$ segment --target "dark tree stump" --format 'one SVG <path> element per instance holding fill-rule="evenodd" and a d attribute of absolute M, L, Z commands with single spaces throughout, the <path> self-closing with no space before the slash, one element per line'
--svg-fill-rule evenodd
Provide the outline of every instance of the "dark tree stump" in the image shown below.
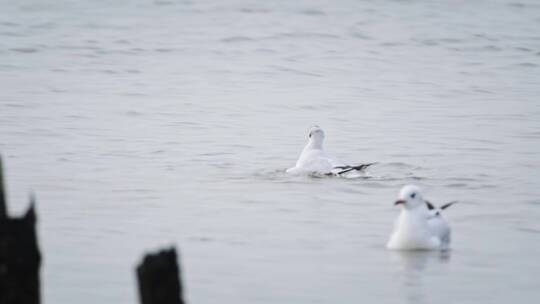
<path fill-rule="evenodd" d="M 37 240 L 35 228 L 36 218 L 33 204 L 29 209 L 24 217 L 20 218 L 8 218 L 0 219 L 0 303 L 5 304 L 40 304 L 40 294 L 39 273 L 41 258 L 37 244 Z"/>
<path fill-rule="evenodd" d="M 40 304 L 40 295 L 39 272 L 41 261 L 41 256 L 37 244 L 36 227 L 36 218 L 33 199 L 31 201 L 31 205 L 26 214 L 20 218 L 11 218 L 7 216 L 5 192 L 3 186 L 1 162 L 0 165 L 0 304 Z"/>
<path fill-rule="evenodd" d="M 5 193 L 4 186 L 2 160 L 0 156 L 0 220 L 7 217 L 7 206 Z"/>
<path fill-rule="evenodd" d="M 183 304 L 182 288 L 179 277 L 179 269 L 177 261 L 176 249 L 172 248 L 167 250 L 163 250 L 155 254 L 149 254 L 145 256 L 142 263 L 137 267 L 137 271 L 140 299 L 140 304 Z"/>

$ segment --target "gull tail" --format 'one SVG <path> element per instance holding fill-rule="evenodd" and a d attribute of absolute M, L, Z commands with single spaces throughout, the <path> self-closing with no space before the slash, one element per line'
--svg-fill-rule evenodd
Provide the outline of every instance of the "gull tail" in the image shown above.
<path fill-rule="evenodd" d="M 363 164 L 355 166 L 348 166 L 350 165 L 344 166 L 338 166 L 333 168 L 335 169 L 339 169 L 342 170 L 334 174 L 339 175 L 355 170 L 357 171 L 361 171 L 376 163 L 377 162 L 372 162 L 374 163 Z"/>

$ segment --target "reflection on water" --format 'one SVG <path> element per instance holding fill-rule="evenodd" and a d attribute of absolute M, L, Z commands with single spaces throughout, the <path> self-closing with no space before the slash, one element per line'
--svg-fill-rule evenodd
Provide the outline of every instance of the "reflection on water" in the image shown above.
<path fill-rule="evenodd" d="M 392 255 L 393 259 L 397 260 L 400 266 L 400 270 L 403 274 L 410 275 L 421 275 L 431 263 L 440 264 L 449 263 L 451 258 L 451 250 L 439 251 L 435 251 L 420 250 L 416 251 L 393 251 L 396 253 Z"/>
<path fill-rule="evenodd" d="M 394 251 L 391 258 L 399 265 L 398 275 L 400 284 L 405 288 L 401 289 L 408 303 L 430 303 L 426 296 L 429 291 L 424 281 L 426 280 L 430 280 L 430 276 L 425 273 L 431 269 L 429 268 L 440 269 L 445 264 L 451 262 L 451 250 L 441 251 Z"/>

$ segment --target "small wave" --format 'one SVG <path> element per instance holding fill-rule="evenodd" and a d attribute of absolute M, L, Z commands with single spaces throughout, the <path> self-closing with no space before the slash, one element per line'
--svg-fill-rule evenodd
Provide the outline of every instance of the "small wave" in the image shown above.
<path fill-rule="evenodd" d="M 239 9 L 240 12 L 250 14 L 263 14 L 272 12 L 272 10 L 263 8 L 243 8 Z"/>
<path fill-rule="evenodd" d="M 352 32 L 350 35 L 351 37 L 362 40 L 372 40 L 374 39 L 370 36 L 366 34 L 359 32 Z"/>
<path fill-rule="evenodd" d="M 154 0 L 154 5 L 159 6 L 166 6 L 173 5 L 177 2 L 165 0 L 156 0 L 155 2 Z"/>
<path fill-rule="evenodd" d="M 538 67 L 538 64 L 530 62 L 524 62 L 516 64 L 516 65 L 520 67 L 534 68 Z"/>
<path fill-rule="evenodd" d="M 197 154 L 197 156 L 208 157 L 223 156 L 234 155 L 234 153 L 230 152 L 204 152 L 206 153 L 201 153 Z"/>
<path fill-rule="evenodd" d="M 281 33 L 267 37 L 266 39 L 274 40 L 275 39 L 289 38 L 304 39 L 320 38 L 325 39 L 341 39 L 342 37 L 338 35 L 325 33 L 313 32 L 287 32 L 285 33 Z"/>
<path fill-rule="evenodd" d="M 463 188 L 472 190 L 485 189 L 492 189 L 497 188 L 497 185 L 491 184 L 480 184 L 462 183 L 449 183 L 444 185 L 447 187 L 452 188 Z"/>
<path fill-rule="evenodd" d="M 316 73 L 289 68 L 285 67 L 277 66 L 273 66 L 273 68 L 279 71 L 285 72 L 289 72 L 294 74 L 307 76 L 318 77 L 322 77 L 323 75 Z"/>
<path fill-rule="evenodd" d="M 127 116 L 138 117 L 136 116 L 141 116 L 144 114 L 141 112 L 133 110 L 130 110 L 125 112 L 125 113 Z"/>
<path fill-rule="evenodd" d="M 128 40 L 122 39 L 118 39 L 112 42 L 115 44 L 125 45 L 129 45 L 132 43 Z"/>
<path fill-rule="evenodd" d="M 286 168 L 281 168 L 283 169 L 262 169 L 256 170 L 253 174 L 253 176 L 264 179 L 269 180 L 276 180 L 281 179 L 285 177 L 299 177 L 295 175 L 290 175 L 286 173 Z"/>
<path fill-rule="evenodd" d="M 176 51 L 176 49 L 172 48 L 158 48 L 154 49 L 155 52 L 164 53 L 168 53 Z"/>
<path fill-rule="evenodd" d="M 405 46 L 405 43 L 401 42 L 393 41 L 386 41 L 388 42 L 383 42 L 379 43 L 379 46 L 388 47 L 394 47 Z"/>
<path fill-rule="evenodd" d="M 38 49 L 29 47 L 21 47 L 17 48 L 13 48 L 9 49 L 11 51 L 21 53 L 25 53 L 29 54 L 30 53 L 34 53 L 38 52 Z"/>
<path fill-rule="evenodd" d="M 202 236 L 191 236 L 193 237 L 188 237 L 188 240 L 191 241 L 197 242 L 201 242 L 205 243 L 214 241 L 214 239 L 210 237 Z"/>
<path fill-rule="evenodd" d="M 6 21 L 2 22 L 0 22 L 0 26 L 9 27 L 18 27 L 22 25 L 17 23 Z"/>
<path fill-rule="evenodd" d="M 453 178 L 448 178 L 446 179 L 451 180 L 459 182 L 475 182 L 479 181 L 479 179 L 466 177 L 455 177 Z"/>
<path fill-rule="evenodd" d="M 368 179 L 370 180 L 366 180 L 362 185 L 368 188 L 377 189 L 383 189 L 396 188 L 396 185 L 388 183 L 388 180 L 380 180 Z"/>
<path fill-rule="evenodd" d="M 0 36 L 17 37 L 22 37 L 27 36 L 24 34 L 19 32 L 7 31 L 2 31 L 1 33 L 0 31 Z"/>
<path fill-rule="evenodd" d="M 540 229 L 535 228 L 521 227 L 522 228 L 517 228 L 518 232 L 519 231 L 535 234 L 540 234 Z"/>
<path fill-rule="evenodd" d="M 230 36 L 232 37 L 228 37 L 220 39 L 221 42 L 228 43 L 234 43 L 245 42 L 249 42 L 253 41 L 253 39 L 249 37 L 245 36 Z"/>
<path fill-rule="evenodd" d="M 465 183 L 449 183 L 451 184 L 447 184 L 444 186 L 451 188 L 467 188 L 468 185 Z"/>
<path fill-rule="evenodd" d="M 300 14 L 311 16 L 323 16 L 327 14 L 323 11 L 315 9 L 307 9 L 299 11 Z"/>
<path fill-rule="evenodd" d="M 388 162 L 386 163 L 377 163 L 377 166 L 386 166 L 398 168 L 402 168 L 417 169 L 421 169 L 421 167 L 410 164 L 403 162 Z"/>
<path fill-rule="evenodd" d="M 515 49 L 519 51 L 528 52 L 532 52 L 533 50 L 529 48 L 523 47 L 516 47 Z"/>

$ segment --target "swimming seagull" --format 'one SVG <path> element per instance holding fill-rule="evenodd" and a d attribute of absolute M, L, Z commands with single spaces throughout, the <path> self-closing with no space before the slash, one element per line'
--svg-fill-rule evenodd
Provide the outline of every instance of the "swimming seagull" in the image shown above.
<path fill-rule="evenodd" d="M 438 208 L 423 198 L 420 188 L 413 185 L 408 185 L 401 189 L 398 199 L 394 204 L 401 206 L 401 212 L 395 223 L 394 230 L 387 244 L 387 248 L 395 250 L 445 250 L 449 249 L 450 243 L 450 227 L 442 215 L 442 211 L 455 203 L 455 201 L 446 204 Z"/>
<path fill-rule="evenodd" d="M 325 132 L 317 125 L 311 127 L 308 134 L 308 141 L 294 167 L 287 169 L 286 172 L 295 174 L 300 173 L 312 173 L 335 176 L 339 176 L 354 171 L 356 172 L 361 171 L 375 163 L 371 163 L 358 165 L 347 165 L 340 161 L 328 155 L 323 148 L 323 143 L 325 136 Z"/>

